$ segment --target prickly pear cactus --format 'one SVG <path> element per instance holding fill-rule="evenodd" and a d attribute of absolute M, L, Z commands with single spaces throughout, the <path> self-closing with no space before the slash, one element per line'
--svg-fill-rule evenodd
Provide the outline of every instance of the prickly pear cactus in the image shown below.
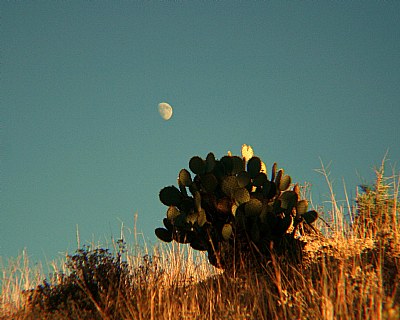
<path fill-rule="evenodd" d="M 312 210 L 308 212 L 308 201 L 300 198 L 299 185 L 292 185 L 291 177 L 273 163 L 271 177 L 268 177 L 265 163 L 255 155 L 251 146 L 242 145 L 242 157 L 227 155 L 218 160 L 210 152 L 205 159 L 198 156 L 191 157 L 189 167 L 193 174 L 183 168 L 178 175 L 178 187 L 168 186 L 161 190 L 159 196 L 161 202 L 169 208 L 163 221 L 164 227 L 155 229 L 156 236 L 164 242 L 174 241 L 187 244 L 197 250 L 207 251 L 209 260 L 214 266 L 227 269 L 232 267 L 235 260 L 244 253 L 257 252 L 260 259 L 268 259 L 272 251 L 284 253 L 292 249 L 294 257 L 301 253 L 302 245 L 296 234 L 316 229 L 311 225 L 318 219 L 318 213 Z"/>

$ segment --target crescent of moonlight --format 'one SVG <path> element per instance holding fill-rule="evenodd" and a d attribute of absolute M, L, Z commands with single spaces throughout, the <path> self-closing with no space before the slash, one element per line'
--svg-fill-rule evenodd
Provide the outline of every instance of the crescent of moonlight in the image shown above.
<path fill-rule="evenodd" d="M 167 103 L 165 102 L 163 102 L 158 105 L 158 110 L 161 116 L 164 120 L 168 120 L 172 117 L 173 111 L 172 107 Z"/>

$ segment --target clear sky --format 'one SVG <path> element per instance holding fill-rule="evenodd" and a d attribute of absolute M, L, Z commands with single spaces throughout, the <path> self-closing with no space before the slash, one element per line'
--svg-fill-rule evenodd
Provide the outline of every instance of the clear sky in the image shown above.
<path fill-rule="evenodd" d="M 313 203 L 322 204 L 328 199 L 324 178 L 313 170 L 320 167 L 320 157 L 326 165 L 331 161 L 331 173 L 337 193 L 341 194 L 343 177 L 350 195 L 354 197 L 356 185 L 373 179 L 372 168 L 379 164 L 387 150 L 393 163 L 400 161 L 400 1 L 321 1 L 315 2 L 249 1 L 1 1 L 1 188 L 0 257 L 17 256 L 25 246 L 32 259 L 55 258 L 62 252 L 76 250 L 76 225 L 78 225 L 82 244 L 93 240 L 105 242 L 118 237 L 121 220 L 127 228 L 133 228 L 134 213 L 138 213 L 138 229 L 150 243 L 155 243 L 154 228 L 161 226 L 166 209 L 158 200 L 159 189 L 174 184 L 180 168 L 187 168 L 190 157 L 196 155 L 204 157 L 212 150 L 219 159 L 229 150 L 240 155 L 241 144 L 247 143 L 270 167 L 275 160 L 295 181 L 312 183 Z M 175 113 L 169 121 L 163 121 L 157 111 L 157 104 L 163 101 L 171 103 Z"/>

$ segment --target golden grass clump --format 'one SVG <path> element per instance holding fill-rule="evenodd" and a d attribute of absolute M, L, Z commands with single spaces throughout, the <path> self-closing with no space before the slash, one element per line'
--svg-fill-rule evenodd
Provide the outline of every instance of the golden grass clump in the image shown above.
<path fill-rule="evenodd" d="M 66 257 L 62 269 L 53 264 L 54 274 L 46 280 L 41 268 L 32 270 L 25 252 L 18 258 L 2 264 L 0 314 L 1 319 L 236 319 L 400 319 L 400 247 L 398 195 L 399 176 L 394 174 L 389 178 L 384 176 L 384 161 L 382 167 L 376 170 L 376 180 L 373 186 L 364 188 L 357 195 L 354 206 L 340 207 L 332 196 L 332 207 L 322 218 L 317 227 L 322 232 L 302 238 L 306 243 L 301 264 L 289 264 L 284 256 L 273 256 L 259 269 L 248 268 L 236 274 L 224 272 L 211 266 L 205 254 L 193 251 L 189 246 L 175 244 L 159 244 L 149 251 L 146 246 L 130 246 L 122 241 L 117 242 L 112 252 L 95 246 L 85 247 Z M 347 208 L 350 219 L 344 219 Z M 324 167 L 322 172 L 328 177 Z"/>

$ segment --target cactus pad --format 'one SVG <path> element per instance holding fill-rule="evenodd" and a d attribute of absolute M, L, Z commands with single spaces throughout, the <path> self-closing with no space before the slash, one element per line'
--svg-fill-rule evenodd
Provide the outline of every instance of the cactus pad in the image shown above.
<path fill-rule="evenodd" d="M 204 209 L 201 209 L 198 214 L 197 222 L 200 227 L 204 227 L 203 226 L 207 221 L 207 219 L 206 214 Z"/>
<path fill-rule="evenodd" d="M 253 178 L 260 172 L 261 168 L 261 162 L 260 158 L 256 157 L 253 156 L 247 163 L 247 170 L 251 178 Z"/>
<path fill-rule="evenodd" d="M 218 185 L 218 181 L 214 174 L 210 173 L 208 173 L 206 174 L 201 176 L 201 183 L 205 190 L 205 191 L 210 193 L 214 191 Z"/>
<path fill-rule="evenodd" d="M 183 197 L 182 193 L 174 186 L 169 186 L 162 189 L 159 194 L 160 201 L 165 205 L 168 206 L 178 206 L 182 203 Z"/>
<path fill-rule="evenodd" d="M 268 180 L 268 179 L 265 173 L 261 172 L 259 172 L 253 179 L 253 185 L 257 187 L 260 187 L 264 185 Z"/>
<path fill-rule="evenodd" d="M 302 216 L 304 219 L 308 224 L 312 224 L 314 222 L 318 219 L 318 213 L 316 211 L 312 210 L 313 211 L 309 211 L 303 214 Z"/>
<path fill-rule="evenodd" d="M 279 187 L 278 187 L 280 191 L 284 191 L 288 189 L 291 183 L 291 177 L 288 175 L 283 175 L 280 179 L 279 183 Z"/>
<path fill-rule="evenodd" d="M 238 187 L 246 187 L 250 182 L 250 178 L 249 174 L 246 171 L 242 171 L 237 174 Z"/>
<path fill-rule="evenodd" d="M 167 219 L 171 221 L 175 219 L 177 219 L 175 218 L 181 214 L 181 212 L 174 206 L 169 206 L 169 207 L 167 211 Z"/>
<path fill-rule="evenodd" d="M 161 240 L 165 242 L 171 242 L 173 240 L 172 233 L 172 232 L 166 229 L 162 228 L 158 228 L 154 230 L 157 237 Z"/>
<path fill-rule="evenodd" d="M 237 156 L 233 156 L 232 158 L 231 156 L 232 162 L 232 169 L 231 173 L 233 174 L 237 174 L 245 169 L 244 163 L 242 159 L 243 158 L 241 158 Z"/>
<path fill-rule="evenodd" d="M 228 196 L 232 196 L 235 190 L 239 188 L 239 184 L 236 176 L 227 175 L 222 181 L 221 188 L 224 193 Z"/>
<path fill-rule="evenodd" d="M 206 163 L 205 170 L 207 172 L 212 172 L 215 167 L 216 163 L 216 160 L 214 154 L 210 152 L 208 155 L 207 154 L 205 165 Z"/>
<path fill-rule="evenodd" d="M 200 174 L 204 173 L 206 165 L 204 160 L 198 156 L 195 156 L 191 158 L 189 162 L 189 167 L 192 172 L 196 174 Z"/>
<path fill-rule="evenodd" d="M 190 174 L 188 170 L 185 169 L 181 169 L 179 173 L 179 174 L 178 178 L 180 183 L 185 187 L 189 187 L 192 183 L 192 179 Z"/>
<path fill-rule="evenodd" d="M 232 234 L 233 228 L 232 230 L 232 225 L 230 224 L 225 224 L 222 229 L 221 233 L 224 240 L 229 240 Z"/>
<path fill-rule="evenodd" d="M 280 181 L 283 175 L 284 175 L 284 171 L 283 169 L 279 169 L 276 175 L 275 180 L 276 185 L 279 187 Z"/>
<path fill-rule="evenodd" d="M 281 208 L 286 209 L 290 209 L 296 206 L 297 204 L 298 198 L 297 194 L 293 191 L 287 191 L 283 193 L 282 193 L 279 199 L 281 202 Z"/>
<path fill-rule="evenodd" d="M 275 162 L 272 167 L 271 174 L 271 181 L 275 181 L 275 180 L 277 173 L 277 163 Z"/>
<path fill-rule="evenodd" d="M 250 200 L 250 196 L 249 191 L 245 188 L 239 188 L 235 190 L 233 194 L 233 197 L 237 205 L 240 205 L 249 201 Z"/>
<path fill-rule="evenodd" d="M 254 153 L 252 147 L 245 144 L 242 145 L 241 153 L 242 157 L 247 161 L 253 157 Z"/>
<path fill-rule="evenodd" d="M 301 200 L 297 203 L 296 208 L 296 210 L 298 215 L 302 215 L 306 213 L 308 208 L 308 201 L 306 200 Z"/>
<path fill-rule="evenodd" d="M 247 216 L 259 216 L 262 210 L 262 208 L 263 206 L 261 201 L 255 198 L 251 198 L 247 203 L 246 202 L 244 208 L 246 217 Z"/>

